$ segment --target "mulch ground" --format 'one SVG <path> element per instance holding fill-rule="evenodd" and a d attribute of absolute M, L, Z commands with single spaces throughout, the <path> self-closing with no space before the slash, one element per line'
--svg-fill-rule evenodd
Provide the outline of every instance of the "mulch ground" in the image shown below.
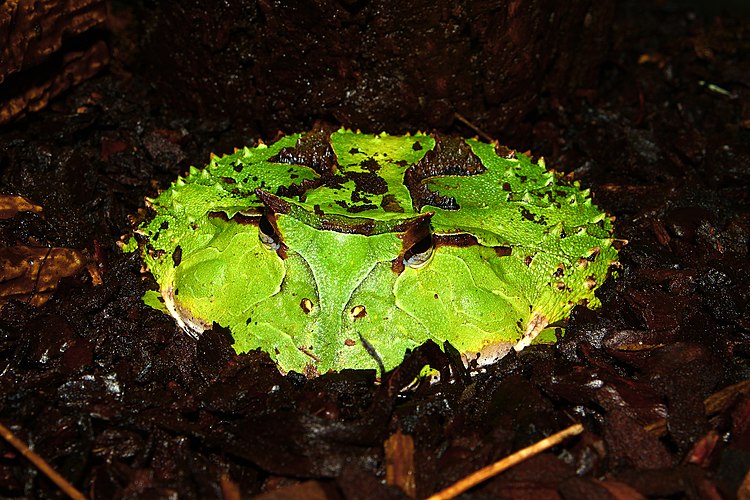
<path fill-rule="evenodd" d="M 726 498 L 750 496 L 750 275 L 750 20 L 739 17 L 702 17 L 684 10 L 623 4 L 618 7 L 611 50 L 602 67 L 598 85 L 565 96 L 543 95 L 533 111 L 498 138 L 506 145 L 545 157 L 547 164 L 573 175 L 593 191 L 597 203 L 616 217 L 617 235 L 629 242 L 621 252 L 620 276 L 600 288 L 601 310 L 575 309 L 564 339 L 555 346 L 537 346 L 509 356 L 477 375 L 466 373 L 456 355 L 428 343 L 412 353 L 401 366 L 378 381 L 374 372 L 344 371 L 309 380 L 299 374 L 280 375 L 265 353 L 234 354 L 228 334 L 216 328 L 196 342 L 179 331 L 171 319 L 143 305 L 141 297 L 152 282 L 142 277 L 137 256 L 120 254 L 115 244 L 144 200 L 192 165 L 256 139 L 226 121 L 176 117 L 136 65 L 113 62 L 110 70 L 53 101 L 47 109 L 0 129 L 0 193 L 21 195 L 44 209 L 18 212 L 0 221 L 3 263 L 24 260 L 23 247 L 71 248 L 90 264 L 64 280 L 42 305 L 32 304 L 33 286 L 0 309 L 0 420 L 78 488 L 95 498 L 242 497 L 377 498 L 426 497 L 482 467 L 574 423 L 583 423 L 584 433 L 489 480 L 467 493 L 465 498 L 626 498 L 649 497 Z M 0 442 L 0 497 L 58 498 L 62 493 L 8 444 Z M 425 362 L 442 371 L 439 383 L 411 384 Z M 443 131 L 472 135 L 458 120 Z M 387 463 L 405 473 L 387 475 Z"/>

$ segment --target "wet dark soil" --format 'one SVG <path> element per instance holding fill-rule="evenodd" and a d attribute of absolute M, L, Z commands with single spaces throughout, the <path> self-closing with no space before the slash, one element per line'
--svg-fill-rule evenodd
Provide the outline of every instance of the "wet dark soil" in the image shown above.
<path fill-rule="evenodd" d="M 512 452 L 578 421 L 585 426 L 584 434 L 529 460 L 469 491 L 466 498 L 632 498 L 645 497 L 729 498 L 750 495 L 750 276 L 750 19 L 734 16 L 703 16 L 684 9 L 624 2 L 614 12 L 610 46 L 594 84 L 560 93 L 539 88 L 531 111 L 515 118 L 478 116 L 475 123 L 510 147 L 533 152 L 593 190 L 596 202 L 617 217 L 617 236 L 629 241 L 622 251 L 619 277 L 600 288 L 601 310 L 575 309 L 564 339 L 556 345 L 527 348 L 472 376 L 465 372 L 456 353 L 426 343 L 377 384 L 375 372 L 344 371 L 309 380 L 298 374 L 280 375 L 265 353 L 234 354 L 228 334 L 216 328 L 196 342 L 179 331 L 171 319 L 145 306 L 140 298 L 151 283 L 141 275 L 137 256 L 120 254 L 115 243 L 144 201 L 191 165 L 204 165 L 209 156 L 322 119 L 332 121 L 379 116 L 371 125 L 397 133 L 409 124 L 391 107 L 384 115 L 343 101 L 317 116 L 297 116 L 297 107 L 273 113 L 262 126 L 261 111 L 241 125 L 215 114 L 223 94 L 207 90 L 198 113 L 183 113 L 173 100 L 181 98 L 163 78 L 149 79 L 153 58 L 139 62 L 142 33 L 136 20 L 112 24 L 113 62 L 108 72 L 75 88 L 44 110 L 0 130 L 0 194 L 19 194 L 43 207 L 44 212 L 28 211 L 0 221 L 0 241 L 5 248 L 22 245 L 76 249 L 89 259 L 90 267 L 62 280 L 49 301 L 36 307 L 30 300 L 9 300 L 0 312 L 0 420 L 83 492 L 95 498 L 239 498 L 263 493 L 268 498 L 376 498 L 423 497 Z M 0 443 L 0 497 L 58 498 L 63 494 L 5 442 Z M 430 125 L 449 133 L 474 134 L 466 125 L 442 112 L 413 127 Z M 442 372 L 439 383 L 411 384 L 425 362 Z M 387 475 L 387 462 L 411 473 L 411 483 Z M 121 21 L 135 14 L 120 5 Z M 200 92 L 195 79 L 182 90 Z M 367 92 L 378 92 L 378 83 L 369 82 Z M 472 122 L 470 106 L 459 113 Z M 385 446 L 396 435 L 401 446 Z M 145 19 L 145 31 L 159 23 Z"/>

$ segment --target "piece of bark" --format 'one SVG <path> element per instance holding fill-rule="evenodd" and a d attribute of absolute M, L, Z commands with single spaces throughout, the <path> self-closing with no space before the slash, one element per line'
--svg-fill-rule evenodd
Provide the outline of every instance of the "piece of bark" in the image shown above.
<path fill-rule="evenodd" d="M 6 123 L 28 111 L 35 111 L 44 107 L 51 98 L 95 74 L 108 62 L 108 50 L 103 38 L 103 27 L 106 17 L 106 6 L 104 0 L 67 0 L 56 2 L 37 2 L 30 0 L 11 0 L 0 4 L 0 114 L 0 124 Z"/>
<path fill-rule="evenodd" d="M 386 466 L 386 480 L 387 484 L 400 488 L 409 498 L 416 498 L 416 489 L 414 465 L 414 444 L 413 439 L 410 435 L 404 434 L 399 430 L 388 438 L 384 443 Z"/>

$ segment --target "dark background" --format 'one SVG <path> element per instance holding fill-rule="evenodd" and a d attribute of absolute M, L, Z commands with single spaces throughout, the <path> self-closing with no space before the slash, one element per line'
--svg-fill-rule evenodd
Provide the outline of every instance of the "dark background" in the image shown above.
<path fill-rule="evenodd" d="M 106 41 L 110 57 L 106 69 L 53 99 L 40 112 L 30 112 L 0 127 L 0 193 L 24 196 L 45 208 L 43 213 L 22 212 L 0 222 L 4 271 L 22 265 L 24 248 L 59 248 L 83 254 L 90 267 L 61 280 L 48 302 L 33 306 L 37 283 L 10 296 L 0 312 L 0 419 L 78 488 L 94 498 L 299 496 L 341 498 L 422 498 L 520 448 L 578 421 L 586 428 L 581 436 L 489 480 L 466 497 L 635 498 L 642 497 L 733 498 L 750 492 L 750 369 L 750 280 L 747 274 L 750 234 L 750 23 L 737 3 L 727 16 L 713 2 L 695 12 L 686 4 L 642 2 L 522 2 L 511 16 L 506 3 L 472 2 L 457 10 L 453 2 L 168 2 L 108 3 L 108 17 L 72 45 Z M 394 133 L 423 128 L 474 136 L 476 129 L 516 149 L 529 150 L 591 189 L 598 204 L 616 217 L 617 236 L 630 241 L 621 253 L 620 277 L 600 288 L 601 310 L 575 309 L 563 341 L 509 356 L 476 376 L 465 372 L 453 352 L 427 343 L 376 383 L 376 373 L 349 371 L 309 380 L 298 374 L 280 375 L 264 353 L 233 354 L 228 333 L 216 328 L 196 342 L 178 330 L 171 319 L 142 305 L 140 297 L 154 283 L 141 273 L 137 256 L 120 254 L 116 244 L 147 197 L 214 153 L 311 126 L 320 121 Z M 62 494 L 9 445 L 0 442 L 0 495 L 11 498 L 57 498 Z M 31 74 L 21 70 L 0 92 L 2 99 L 57 71 L 49 64 Z M 442 371 L 440 383 L 410 385 L 425 362 Z M 388 475 L 388 465 L 398 464 L 405 475 Z"/>

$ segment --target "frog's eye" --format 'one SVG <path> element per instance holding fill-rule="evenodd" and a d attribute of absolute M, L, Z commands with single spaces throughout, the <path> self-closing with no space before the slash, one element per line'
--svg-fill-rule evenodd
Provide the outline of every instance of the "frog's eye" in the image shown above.
<path fill-rule="evenodd" d="M 275 251 L 280 248 L 279 237 L 267 217 L 264 216 L 260 218 L 259 225 L 259 238 L 261 242 L 266 249 Z"/>
<path fill-rule="evenodd" d="M 405 252 L 403 262 L 405 266 L 413 268 L 421 268 L 429 262 L 433 254 L 433 249 L 434 247 L 431 234 L 429 234 L 417 242 Z"/>

